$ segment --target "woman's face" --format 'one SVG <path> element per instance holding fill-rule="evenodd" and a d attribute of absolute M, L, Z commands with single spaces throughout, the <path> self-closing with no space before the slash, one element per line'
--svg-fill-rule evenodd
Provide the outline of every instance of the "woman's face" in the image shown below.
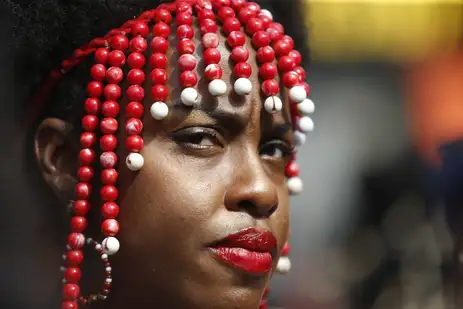
<path fill-rule="evenodd" d="M 179 103 L 178 71 L 175 66 L 176 54 L 169 53 L 170 115 L 161 122 L 150 117 L 150 83 L 145 86 L 144 147 L 142 152 L 145 162 L 140 172 L 131 172 L 124 165 L 126 152 L 122 150 L 118 153 L 120 159 L 118 188 L 121 211 L 118 219 L 122 228 L 118 237 L 122 249 L 111 259 L 113 266 L 113 290 L 108 300 L 100 304 L 103 308 L 230 308 L 251 309 L 256 308 L 286 239 L 288 228 L 288 194 L 284 170 L 292 148 L 292 129 L 288 104 L 285 104 L 282 112 L 270 114 L 264 110 L 253 46 L 248 44 L 251 55 L 253 93 L 245 97 L 239 97 L 231 90 L 227 95 L 217 98 L 210 96 L 203 78 L 204 64 L 200 61 L 197 65 L 199 102 L 193 109 Z M 228 88 L 232 90 L 232 62 L 228 59 L 230 53 L 222 37 L 219 49 L 222 55 L 221 65 Z M 259 231 L 224 242 L 225 237 L 252 228 Z M 250 251 L 228 247 L 251 246 Z M 121 145 L 125 137 L 122 131 L 118 138 Z M 196 38 L 197 51 L 201 42 Z M 171 43 L 171 51 L 175 50 L 175 43 Z M 121 101 L 121 111 L 127 102 Z M 125 120 L 123 115 L 119 121 L 122 125 Z M 149 77 L 149 67 L 144 71 Z M 67 167 L 60 170 L 73 170 Z M 202 58 L 198 51 L 197 58 Z"/>

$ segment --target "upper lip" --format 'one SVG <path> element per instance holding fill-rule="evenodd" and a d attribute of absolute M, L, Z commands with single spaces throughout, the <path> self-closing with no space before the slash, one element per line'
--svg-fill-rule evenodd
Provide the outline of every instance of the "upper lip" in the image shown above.
<path fill-rule="evenodd" d="M 274 256 L 275 256 L 277 244 L 277 241 L 275 237 L 270 231 L 266 230 L 262 231 L 252 227 L 250 227 L 233 234 L 231 234 L 219 241 L 214 243 L 211 247 L 221 247 L 238 248 L 242 248 L 250 251 L 259 252 L 270 252 Z"/>

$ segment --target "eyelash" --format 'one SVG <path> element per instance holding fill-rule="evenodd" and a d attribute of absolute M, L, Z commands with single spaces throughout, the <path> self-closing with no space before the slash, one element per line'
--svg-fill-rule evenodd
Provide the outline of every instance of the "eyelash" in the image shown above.
<path fill-rule="evenodd" d="M 205 138 L 211 138 L 214 144 L 224 148 L 224 145 L 221 141 L 220 133 L 218 129 L 212 128 L 205 127 L 201 128 L 187 128 L 173 133 L 174 137 L 174 140 L 180 143 L 185 147 L 192 149 L 207 149 L 214 146 L 210 145 L 200 145 L 200 142 Z M 281 158 L 274 158 L 270 155 L 274 159 L 285 159 L 293 155 L 295 149 L 289 145 L 285 141 L 275 139 L 265 143 L 259 149 L 260 155 L 262 155 L 263 150 L 268 150 L 269 146 L 273 146 L 282 152 Z"/>

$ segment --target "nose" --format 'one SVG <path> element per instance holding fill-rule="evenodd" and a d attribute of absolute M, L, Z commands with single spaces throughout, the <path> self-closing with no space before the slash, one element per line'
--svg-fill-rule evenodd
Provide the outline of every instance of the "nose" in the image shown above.
<path fill-rule="evenodd" d="M 277 209 L 279 204 L 278 194 L 276 186 L 264 169 L 259 157 L 251 155 L 245 159 L 243 156 L 234 172 L 233 178 L 225 194 L 225 206 L 228 210 L 245 212 L 256 218 L 261 219 L 270 217 Z"/>

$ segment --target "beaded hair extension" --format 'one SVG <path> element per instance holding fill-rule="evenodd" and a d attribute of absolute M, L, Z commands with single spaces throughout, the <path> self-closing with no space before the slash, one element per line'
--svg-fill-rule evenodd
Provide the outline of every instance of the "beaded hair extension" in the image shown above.
<path fill-rule="evenodd" d="M 272 14 L 255 3 L 244 0 L 184 0 L 158 6 L 125 23 L 118 29 L 111 30 L 106 36 L 91 40 L 89 44 L 79 48 L 56 69 L 52 71 L 31 104 L 31 112 L 41 109 L 55 86 L 66 74 L 88 57 L 93 56 L 95 62 L 90 71 L 91 80 L 87 86 L 87 98 L 84 104 L 85 115 L 82 119 L 81 149 L 79 156 L 78 183 L 75 190 L 76 199 L 72 205 L 73 213 L 63 266 L 64 278 L 62 309 L 76 309 L 78 305 L 106 299 L 110 293 L 112 281 L 109 256 L 118 252 L 120 245 L 117 237 L 120 227 L 117 218 L 119 213 L 117 181 L 118 177 L 117 163 L 119 159 L 115 151 L 118 143 L 115 133 L 119 130 L 118 117 L 124 112 L 126 137 L 124 144 L 129 153 L 125 159 L 126 167 L 133 172 L 139 171 L 144 165 L 144 159 L 140 153 L 144 145 L 142 136 L 144 108 L 142 102 L 148 95 L 153 103 L 148 112 L 157 121 L 161 121 L 168 116 L 172 102 L 168 102 L 167 73 L 169 41 L 171 35 L 176 37 L 176 48 L 179 56 L 176 64 L 179 71 L 180 99 L 185 106 L 194 106 L 198 100 L 198 77 L 194 70 L 203 70 L 210 95 L 221 96 L 233 91 L 240 96 L 249 95 L 254 87 L 259 87 L 264 97 L 263 107 L 269 114 L 282 110 L 283 100 L 279 97 L 281 85 L 288 89 L 296 144 L 300 146 L 305 142 L 305 135 L 315 127 L 308 115 L 314 112 L 314 104 L 308 97 L 311 90 L 305 80 L 306 74 L 301 65 L 301 54 L 295 50 L 292 38 L 284 34 L 283 25 L 272 21 Z M 80 292 L 81 266 L 85 242 L 91 245 L 101 257 L 106 274 L 102 289 L 99 293 L 83 296 Z M 102 185 L 100 192 L 102 221 L 101 230 L 104 236 L 101 242 L 83 236 L 87 226 L 86 216 L 92 206 L 90 199 L 95 167 L 101 168 L 100 180 Z M 230 58 L 233 65 L 233 89 L 227 89 L 227 85 L 222 79 L 222 69 L 219 65 L 222 56 L 218 48 L 220 41 L 217 32 L 220 26 L 226 38 L 226 43 L 231 51 Z M 290 194 L 299 194 L 303 189 L 295 156 L 286 167 L 287 185 Z M 246 45 L 247 36 L 251 38 L 259 66 L 260 86 L 250 82 L 252 70 L 249 60 L 250 53 Z M 289 271 L 289 243 L 285 245 L 276 270 L 282 273 Z M 192 24 L 197 19 L 201 46 L 195 46 L 193 39 L 196 31 Z M 129 99 L 124 111 L 120 110 L 119 103 L 123 95 Z M 150 93 L 146 94 L 143 86 L 148 77 L 152 85 Z M 203 49 L 201 68 L 195 54 L 197 48 Z M 143 70 L 148 65 L 150 69 L 150 75 L 146 77 Z M 120 85 L 123 81 L 128 83 L 124 94 Z M 266 300 L 262 301 L 261 308 L 266 308 Z M 148 43 L 147 38 L 151 32 L 153 37 Z"/>

